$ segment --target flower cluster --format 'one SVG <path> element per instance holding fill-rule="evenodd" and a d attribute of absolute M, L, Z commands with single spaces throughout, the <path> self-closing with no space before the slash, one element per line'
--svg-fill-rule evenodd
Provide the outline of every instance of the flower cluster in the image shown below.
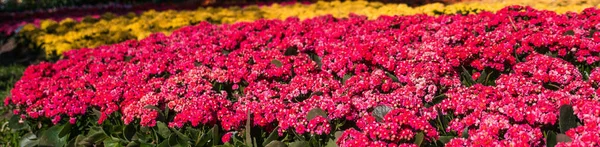
<path fill-rule="evenodd" d="M 600 9 L 589 8 L 580 13 L 557 14 L 551 11 L 541 11 L 522 6 L 509 6 L 495 13 L 483 12 L 475 15 L 409 16 L 383 16 L 373 20 L 361 15 L 351 15 L 347 18 L 337 18 L 330 15 L 303 20 L 295 18 L 217 25 L 202 22 L 195 26 L 178 29 L 169 36 L 159 33 L 138 41 L 131 40 L 118 44 L 91 49 L 87 48 L 65 52 L 63 59 L 53 63 L 42 63 L 28 67 L 21 80 L 17 82 L 6 102 L 25 118 L 50 118 L 56 123 L 76 120 L 91 109 L 98 109 L 101 113 L 99 124 L 116 112 L 120 112 L 126 124 L 138 122 L 143 126 L 155 126 L 160 113 L 157 109 L 167 108 L 176 114 L 168 123 L 170 127 L 218 125 L 225 131 L 242 131 L 249 119 L 250 125 L 265 128 L 276 128 L 279 134 L 293 132 L 300 134 L 327 135 L 336 131 L 333 122 L 345 121 L 355 125 L 345 130 L 336 142 L 343 146 L 414 146 L 413 141 L 435 142 L 442 135 L 463 132 L 469 136 L 463 138 L 457 137 L 448 142 L 448 146 L 541 146 L 546 143 L 544 135 L 548 128 L 555 128 L 560 117 L 559 109 L 565 105 L 571 105 L 575 116 L 582 122 L 580 126 L 564 132 L 575 141 L 559 145 L 587 145 L 597 140 L 600 115 L 598 92 L 599 69 L 594 58 L 599 52 Z M 445 116 L 453 116 L 446 127 L 434 126 L 432 122 Z M 382 105 L 390 110 L 383 116 L 372 116 Z"/>
<path fill-rule="evenodd" d="M 32 24 L 39 26 L 42 21 L 47 20 L 52 20 L 59 21 L 70 18 L 81 21 L 88 16 L 97 18 L 99 16 L 109 13 L 121 15 L 132 13 L 140 13 L 144 11 L 153 10 L 185 9 L 195 9 L 198 5 L 188 5 L 157 3 L 147 3 L 149 2 L 134 4 L 128 4 L 111 2 L 104 4 L 86 4 L 82 5 L 61 7 L 55 8 L 41 9 L 13 12 L 5 12 L 0 14 L 0 19 L 4 20 L 0 24 L 0 33 L 4 35 L 9 35 L 15 33 L 14 31 L 23 25 Z"/>
<path fill-rule="evenodd" d="M 331 127 L 327 119 L 321 116 L 318 116 L 309 121 L 307 128 L 311 134 L 323 135 L 324 134 L 329 134 L 331 130 Z"/>
<path fill-rule="evenodd" d="M 385 4 L 377 2 L 354 1 L 338 2 L 319 2 L 311 4 L 274 4 L 267 6 L 252 5 L 243 7 L 215 7 L 199 8 L 195 10 L 184 10 L 178 11 L 168 10 L 169 7 L 158 9 L 167 11 L 148 10 L 138 15 L 128 15 L 118 16 L 110 14 L 91 13 L 91 17 L 77 16 L 79 22 L 66 18 L 57 18 L 53 20 L 36 21 L 37 26 L 32 24 L 25 25 L 20 34 L 31 40 L 36 44 L 42 46 L 48 55 L 55 54 L 60 55 L 64 52 L 72 49 L 85 48 L 92 48 L 106 44 L 112 44 L 132 39 L 142 39 L 153 33 L 161 32 L 168 34 L 179 28 L 196 24 L 202 21 L 207 21 L 220 24 L 247 21 L 253 21 L 264 18 L 284 20 L 289 17 L 297 17 L 303 20 L 324 15 L 332 15 L 337 18 L 343 18 L 351 14 L 365 15 L 371 19 L 375 19 L 383 15 L 404 15 L 425 14 L 429 15 L 462 13 L 460 14 L 478 13 L 484 10 L 494 12 L 506 6 L 517 4 L 527 4 L 539 9 L 545 9 L 554 10 L 561 13 L 572 11 L 579 12 L 585 8 L 597 6 L 591 2 L 571 3 L 567 4 L 549 3 L 538 3 L 543 0 L 534 0 L 530 1 L 492 2 L 466 2 L 449 5 L 445 5 L 437 3 L 416 7 L 410 7 L 404 4 Z M 117 11 L 117 14 L 123 14 L 129 11 Z M 8 22 L 7 26 L 18 26 Z M 81 13 L 86 15 L 90 13 Z"/>
<path fill-rule="evenodd" d="M 377 122 L 373 116 L 366 116 L 358 120 L 357 121 L 357 126 L 364 133 L 361 133 L 355 130 L 349 131 L 345 131 L 339 139 L 337 143 L 341 146 L 353 146 L 358 145 L 377 146 L 384 146 L 413 145 L 411 140 L 414 140 L 417 133 L 422 133 L 430 141 L 438 137 L 437 131 L 427 122 L 432 118 L 427 116 L 417 116 L 417 112 L 402 108 L 393 110 L 386 114 L 381 122 Z M 362 140 L 359 144 L 355 144 L 357 140 Z M 357 139 L 359 138 L 365 138 L 363 139 Z"/>

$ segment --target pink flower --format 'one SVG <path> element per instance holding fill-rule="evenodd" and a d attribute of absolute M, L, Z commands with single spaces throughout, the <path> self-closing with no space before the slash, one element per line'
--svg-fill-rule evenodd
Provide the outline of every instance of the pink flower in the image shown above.
<path fill-rule="evenodd" d="M 70 117 L 69 120 L 70 125 L 71 124 L 75 124 L 76 122 L 76 118 L 74 117 Z"/>
<path fill-rule="evenodd" d="M 331 129 L 331 127 L 327 119 L 321 116 L 318 116 L 309 121 L 307 128 L 310 130 L 310 133 L 320 135 L 325 135 L 330 133 Z"/>
<path fill-rule="evenodd" d="M 221 140 L 224 144 L 225 143 L 230 141 L 233 134 L 232 132 L 228 132 L 222 136 Z"/>
<path fill-rule="evenodd" d="M 135 122 L 147 127 L 154 126 L 162 112 L 168 109 L 173 118 L 168 127 L 197 127 L 218 125 L 230 132 L 221 137 L 223 142 L 230 142 L 232 132 L 244 130 L 246 122 L 250 119 L 252 127 L 259 127 L 282 135 L 292 132 L 301 135 L 318 135 L 329 134 L 333 131 L 344 131 L 337 144 L 341 146 L 414 146 L 414 138 L 422 133 L 424 141 L 431 142 L 450 132 L 466 132 L 470 137 L 452 139 L 447 146 L 543 146 L 545 142 L 542 133 L 555 129 L 561 105 L 570 105 L 583 125 L 565 132 L 575 141 L 564 146 L 595 145 L 600 121 L 599 94 L 600 69 L 596 69 L 600 47 L 598 32 L 590 36 L 590 32 L 598 29 L 600 9 L 590 8 L 581 13 L 557 14 L 550 11 L 539 11 L 525 6 L 509 6 L 495 13 L 485 12 L 472 15 L 410 16 L 385 16 L 372 20 L 356 15 L 341 19 L 328 15 L 305 20 L 295 18 L 217 25 L 204 22 L 177 30 L 170 35 L 154 34 L 140 41 L 132 40 L 117 44 L 90 49 L 72 50 L 64 53 L 64 58 L 54 63 L 44 62 L 28 67 L 5 102 L 25 119 L 50 118 L 53 123 L 67 122 L 74 123 L 77 117 L 88 114 L 91 110 L 100 112 L 99 124 L 118 113 L 127 125 Z M 463 67 L 473 70 L 472 79 L 478 79 L 485 68 L 491 84 L 463 85 Z M 324 114 L 309 121 L 305 116 L 316 107 Z M 334 130 L 336 121 L 355 125 L 345 130 Z M 437 120 L 450 117 L 447 127 L 440 127 Z M 573 31 L 573 35 L 564 34 Z"/>
<path fill-rule="evenodd" d="M 481 73 L 480 72 L 476 72 L 472 74 L 472 78 L 473 80 L 477 80 L 481 75 Z"/>

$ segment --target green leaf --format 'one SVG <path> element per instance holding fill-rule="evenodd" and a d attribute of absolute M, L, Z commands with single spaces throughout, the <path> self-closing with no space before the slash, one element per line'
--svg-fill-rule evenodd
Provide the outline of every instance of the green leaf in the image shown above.
<path fill-rule="evenodd" d="M 188 141 L 191 139 L 188 137 L 186 137 L 188 136 L 182 133 L 176 129 L 174 128 L 170 128 L 172 131 L 174 133 L 180 138 L 186 141 Z"/>
<path fill-rule="evenodd" d="M 166 124 L 162 122 L 159 121 L 158 120 L 156 125 L 158 129 L 158 132 L 157 133 L 164 138 L 168 138 L 172 134 L 170 130 Z"/>
<path fill-rule="evenodd" d="M 33 147 L 37 145 L 38 143 L 36 135 L 32 133 L 28 133 L 22 136 L 20 141 L 19 142 L 20 147 Z"/>
<path fill-rule="evenodd" d="M 312 52 L 310 53 L 309 54 L 310 59 L 314 61 L 314 63 L 315 61 L 317 65 L 317 69 L 319 69 L 320 70 L 322 66 L 322 61 L 321 57 L 319 57 L 316 53 Z"/>
<path fill-rule="evenodd" d="M 593 38 L 594 34 L 599 30 L 597 30 L 594 28 L 593 28 L 589 31 L 589 35 L 588 33 L 589 37 L 587 38 Z"/>
<path fill-rule="evenodd" d="M 169 142 L 169 140 L 163 140 L 162 142 L 157 145 L 157 147 L 170 147 Z"/>
<path fill-rule="evenodd" d="M 286 147 L 288 146 L 283 143 L 279 141 L 275 140 L 273 141 L 272 141 L 264 146 L 267 147 Z"/>
<path fill-rule="evenodd" d="M 84 143 L 88 143 L 95 144 L 103 141 L 104 139 L 108 137 L 102 129 L 103 128 L 97 127 L 92 127 L 85 138 L 81 141 Z"/>
<path fill-rule="evenodd" d="M 185 147 L 191 146 L 190 145 L 189 141 L 185 140 L 180 137 L 179 136 L 176 140 L 178 143 L 178 145 Z"/>
<path fill-rule="evenodd" d="M 398 78 L 396 78 L 398 77 L 393 74 L 388 72 L 385 72 L 388 77 L 392 79 L 393 82 L 400 82 Z"/>
<path fill-rule="evenodd" d="M 343 77 L 341 82 L 343 83 L 341 84 L 345 84 L 346 81 L 354 75 L 350 74 L 345 74 L 344 77 Z"/>
<path fill-rule="evenodd" d="M 168 106 L 165 106 L 165 108 L 164 113 L 166 118 L 169 118 L 169 114 L 170 110 Z"/>
<path fill-rule="evenodd" d="M 155 144 L 145 143 L 139 143 L 139 147 L 155 147 L 156 145 Z"/>
<path fill-rule="evenodd" d="M 131 141 L 133 142 L 129 142 L 126 146 L 127 147 L 134 147 L 143 146 L 143 144 L 140 144 L 140 143 L 136 141 Z M 144 145 L 147 146 L 148 146 L 148 144 Z"/>
<path fill-rule="evenodd" d="M 298 54 L 298 50 L 297 47 L 289 47 L 289 49 L 288 47 L 284 53 L 285 56 L 289 56 L 296 55 Z"/>
<path fill-rule="evenodd" d="M 147 105 L 143 108 L 149 109 L 153 109 L 159 112 L 162 112 L 162 110 L 156 106 L 151 105 Z"/>
<path fill-rule="evenodd" d="M 468 127 L 464 129 L 462 133 L 462 137 L 465 138 L 469 138 L 468 129 Z"/>
<path fill-rule="evenodd" d="M 343 131 L 336 131 L 334 134 L 334 136 L 336 140 L 335 140 L 336 142 L 339 138 L 339 136 L 340 138 L 343 133 Z"/>
<path fill-rule="evenodd" d="M 546 142 L 547 140 L 546 145 L 548 147 L 554 147 L 557 143 L 557 136 L 555 132 L 553 131 L 548 131 L 546 138 Z"/>
<path fill-rule="evenodd" d="M 320 145 L 315 136 L 311 135 L 310 139 L 309 140 L 310 146 L 311 146 L 315 147 L 320 146 Z"/>
<path fill-rule="evenodd" d="M 414 142 L 417 146 L 421 146 L 422 142 L 423 144 L 424 138 L 424 133 L 422 132 L 420 132 L 416 134 L 415 137 L 415 142 Z"/>
<path fill-rule="evenodd" d="M 444 144 L 449 142 L 451 139 L 455 138 L 455 136 L 439 136 L 439 139 L 438 140 L 443 143 L 444 143 Z"/>
<path fill-rule="evenodd" d="M 122 137 L 124 132 L 123 133 L 125 126 L 126 125 L 109 125 L 111 126 L 107 128 L 109 129 L 105 129 L 105 133 L 109 136 L 117 136 Z"/>
<path fill-rule="evenodd" d="M 573 36 L 574 36 L 575 32 L 573 30 L 569 30 L 565 32 L 564 31 L 563 36 L 568 36 L 566 35 Z"/>
<path fill-rule="evenodd" d="M 334 134 L 334 138 L 331 139 L 327 142 L 326 147 L 338 147 L 338 145 L 336 143 L 339 139 L 343 133 L 343 131 L 336 131 Z"/>
<path fill-rule="evenodd" d="M 559 142 L 571 142 L 572 140 L 571 138 L 566 135 L 561 133 L 562 134 L 557 134 L 556 137 L 556 141 Z"/>
<path fill-rule="evenodd" d="M 461 74 L 463 78 L 463 84 L 466 84 L 466 86 L 470 86 L 474 84 L 475 82 L 468 70 L 463 66 L 461 66 L 462 70 Z"/>
<path fill-rule="evenodd" d="M 148 127 L 141 126 L 140 129 L 140 133 L 149 133 L 151 129 Z"/>
<path fill-rule="evenodd" d="M 572 128 L 578 127 L 577 126 L 577 118 L 574 114 L 574 112 L 572 106 L 568 105 L 564 105 L 560 107 L 559 126 L 560 131 L 563 133 Z"/>
<path fill-rule="evenodd" d="M 387 113 L 392 110 L 391 108 L 384 105 L 380 105 L 376 107 L 375 107 L 373 111 L 372 112 L 372 116 L 376 118 L 376 121 L 379 122 L 383 121 L 384 117 Z"/>
<path fill-rule="evenodd" d="M 142 143 L 148 142 L 148 139 L 149 141 L 151 137 L 149 137 L 149 134 L 147 134 L 140 132 L 135 132 L 135 134 L 132 138 L 131 140 L 134 141 L 138 141 Z"/>
<path fill-rule="evenodd" d="M 245 143 L 246 145 L 250 145 L 252 144 L 251 127 L 251 117 L 250 110 L 248 110 L 247 115 L 247 120 L 245 126 Z"/>
<path fill-rule="evenodd" d="M 55 125 L 42 132 L 42 134 L 39 139 L 38 145 L 43 146 L 64 146 L 67 142 L 67 138 L 65 137 L 59 137 L 60 130 L 62 129 L 62 126 L 58 125 Z"/>
<path fill-rule="evenodd" d="M 230 144 L 224 144 L 222 145 L 217 145 L 213 147 L 236 147 L 234 145 Z"/>
<path fill-rule="evenodd" d="M 235 146 L 241 146 L 246 144 L 241 140 L 236 137 L 232 137 L 233 142 L 231 143 Z M 229 144 L 229 142 L 225 143 L 228 144 Z"/>
<path fill-rule="evenodd" d="M 84 136 L 80 134 L 81 135 L 79 135 L 76 137 L 72 139 L 68 142 L 67 147 L 85 146 L 88 146 L 86 145 L 88 144 L 84 145 L 86 143 L 79 143 L 84 139 L 82 138 L 86 138 Z"/>
<path fill-rule="evenodd" d="M 122 145 L 121 146 L 120 142 L 118 138 L 110 137 L 112 138 L 105 139 L 103 142 L 105 146 L 112 147 L 121 147 Z"/>
<path fill-rule="evenodd" d="M 325 118 L 328 118 L 328 116 L 326 112 L 320 108 L 317 107 L 312 109 L 308 112 L 306 117 L 309 122 L 311 120 L 318 116 L 321 116 Z"/>
<path fill-rule="evenodd" d="M 198 146 L 199 141 L 202 139 L 203 133 L 199 131 L 201 130 L 199 130 L 191 127 L 186 127 L 186 129 L 184 130 L 186 130 L 185 134 L 190 138 L 193 143 L 191 146 Z"/>
<path fill-rule="evenodd" d="M 177 138 L 176 134 L 174 134 L 167 139 L 169 144 L 169 146 L 173 147 L 174 146 L 180 146 L 177 140 L 178 136 Z"/>
<path fill-rule="evenodd" d="M 96 119 L 100 118 L 102 113 L 98 110 L 94 108 L 92 108 L 92 112 L 95 117 L 96 115 Z"/>
<path fill-rule="evenodd" d="M 60 137 L 64 137 L 69 134 L 70 134 L 72 126 L 70 123 L 67 123 L 63 125 L 62 129 L 59 134 L 58 136 Z"/>
<path fill-rule="evenodd" d="M 271 62 L 272 65 L 273 63 L 276 67 L 280 68 L 278 67 L 282 67 L 282 62 L 276 59 L 273 59 Z"/>
<path fill-rule="evenodd" d="M 256 137 L 253 137 L 253 145 L 254 147 L 258 147 L 256 139 Z"/>
<path fill-rule="evenodd" d="M 543 55 L 545 55 L 553 57 L 557 57 L 557 54 L 552 52 L 547 52 Z"/>
<path fill-rule="evenodd" d="M 335 140 L 337 139 L 328 139 L 330 140 L 326 143 L 325 147 L 338 147 Z"/>
<path fill-rule="evenodd" d="M 203 134 L 198 136 L 200 137 L 196 139 L 198 140 L 194 143 L 197 144 L 194 146 L 205 146 L 208 142 L 210 139 L 211 138 L 207 136 L 209 135 L 203 133 Z"/>
<path fill-rule="evenodd" d="M 486 81 L 487 83 L 486 79 L 488 75 L 486 71 L 487 70 L 483 70 L 480 74 L 480 75 L 476 81 L 477 83 L 481 83 L 485 85 L 487 84 Z"/>
<path fill-rule="evenodd" d="M 322 91 L 317 91 L 312 93 L 311 94 L 311 95 L 315 95 L 320 96 L 324 94 Z"/>
<path fill-rule="evenodd" d="M 277 129 L 278 129 L 278 125 L 269 135 L 264 141 L 262 144 L 263 146 L 267 146 L 269 144 L 273 141 L 277 141 L 277 140 L 279 137 Z"/>
<path fill-rule="evenodd" d="M 14 115 L 10 118 L 8 126 L 10 129 L 17 130 L 17 131 L 20 130 L 26 129 L 28 126 L 26 122 L 21 123 L 19 122 L 21 118 L 20 117 L 19 115 Z"/>
<path fill-rule="evenodd" d="M 186 134 L 190 136 L 187 136 L 194 140 L 202 135 L 200 131 L 200 130 L 197 129 L 189 126 L 188 127 L 187 126 L 185 130 L 187 131 L 183 134 Z"/>
<path fill-rule="evenodd" d="M 226 50 L 222 50 L 221 52 L 223 55 L 227 55 L 230 54 L 230 51 Z"/>
<path fill-rule="evenodd" d="M 130 125 L 126 125 L 123 131 L 124 131 L 124 135 L 125 139 L 130 140 L 132 140 L 133 136 L 135 136 L 136 132 L 137 132 L 135 126 L 132 125 L 134 124 L 128 124 Z"/>
<path fill-rule="evenodd" d="M 444 128 L 447 128 L 448 126 L 449 121 L 442 112 L 441 110 L 438 110 L 438 119 L 439 119 L 442 126 L 440 127 Z"/>
<path fill-rule="evenodd" d="M 290 142 L 289 147 L 309 147 L 310 145 L 310 143 L 306 141 L 296 141 L 291 143 Z"/>
<path fill-rule="evenodd" d="M 212 141 L 211 141 L 213 144 L 213 146 L 218 145 L 220 142 L 220 137 L 221 137 L 219 132 L 219 128 L 218 124 L 215 124 L 212 129 L 211 128 L 210 134 L 212 137 Z"/>

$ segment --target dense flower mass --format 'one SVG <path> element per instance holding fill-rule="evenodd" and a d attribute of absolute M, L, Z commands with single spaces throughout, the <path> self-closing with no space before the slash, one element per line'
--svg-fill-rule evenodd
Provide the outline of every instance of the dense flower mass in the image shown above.
<path fill-rule="evenodd" d="M 554 12 L 535 10 L 530 7 L 511 6 L 494 13 L 486 12 L 470 15 L 446 15 L 435 17 L 425 15 L 403 16 L 383 16 L 373 20 L 361 15 L 351 15 L 347 18 L 336 18 L 330 15 L 303 20 L 295 18 L 217 25 L 202 22 L 192 27 L 183 27 L 170 35 L 154 34 L 139 41 L 132 40 L 113 45 L 65 52 L 64 58 L 55 63 L 41 63 L 28 68 L 5 102 L 16 108 L 15 112 L 27 118 L 50 118 L 53 122 L 72 121 L 94 108 L 101 112 L 99 124 L 116 112 L 120 112 L 125 123 L 139 122 L 142 126 L 155 126 L 160 112 L 153 108 L 167 108 L 176 114 L 168 123 L 170 127 L 219 125 L 225 131 L 241 131 L 249 118 L 252 126 L 277 129 L 279 133 L 294 132 L 300 134 L 327 135 L 339 130 L 332 121 L 354 122 L 355 126 L 344 130 L 336 142 L 341 146 L 415 146 L 414 141 L 434 142 L 450 134 L 464 134 L 448 141 L 447 146 L 545 146 L 548 128 L 557 128 L 563 105 L 570 105 L 580 124 L 564 133 L 574 141 L 557 143 L 562 146 L 598 146 L 600 108 L 598 83 L 600 79 L 599 59 L 600 47 L 600 10 L 591 8 L 579 13 L 558 14 Z M 441 128 L 431 123 L 450 116 L 451 120 Z M 229 134 L 223 138 L 223 143 L 231 139 Z"/>
<path fill-rule="evenodd" d="M 196 24 L 202 21 L 208 21 L 216 24 L 249 21 L 254 21 L 260 19 L 285 19 L 289 17 L 297 17 L 302 20 L 324 15 L 331 15 L 337 18 L 342 18 L 352 14 L 364 15 L 372 19 L 385 15 L 406 15 L 425 14 L 429 15 L 450 14 L 471 14 L 486 11 L 494 12 L 510 5 L 529 5 L 538 9 L 551 10 L 559 13 L 574 12 L 579 12 L 585 8 L 598 6 L 600 2 L 593 0 L 582 0 L 572 1 L 558 0 L 551 2 L 544 0 L 515 0 L 499 2 L 492 0 L 491 1 L 463 2 L 447 5 L 436 3 L 415 7 L 410 7 L 405 4 L 401 4 L 359 1 L 346 1 L 318 2 L 310 4 L 293 3 L 293 4 L 282 3 L 265 6 L 252 5 L 241 7 L 202 7 L 195 10 L 170 10 L 170 7 L 162 6 L 158 10 L 168 10 L 170 11 L 159 11 L 149 10 L 137 15 L 130 14 L 122 15 L 129 11 L 114 11 L 117 15 L 110 13 L 103 14 L 99 13 L 91 13 L 93 17 L 76 16 L 72 19 L 64 17 L 56 18 L 52 20 L 36 20 L 34 24 L 25 25 L 20 34 L 42 47 L 48 55 L 56 54 L 60 55 L 64 52 L 72 49 L 85 48 L 94 48 L 101 45 L 121 42 L 131 39 L 142 39 L 153 33 L 162 32 L 168 34 L 179 28 Z M 13 26 L 13 31 L 17 24 L 7 23 L 7 27 Z M 20 24 L 28 21 L 19 21 Z M 90 14 L 86 10 L 84 14 Z"/>

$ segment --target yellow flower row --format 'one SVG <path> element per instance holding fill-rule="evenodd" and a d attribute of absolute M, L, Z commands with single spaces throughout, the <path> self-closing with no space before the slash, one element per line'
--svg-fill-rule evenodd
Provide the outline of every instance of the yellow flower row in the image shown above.
<path fill-rule="evenodd" d="M 43 21 L 38 28 L 30 24 L 25 26 L 20 34 L 43 48 L 47 55 L 55 53 L 59 55 L 71 49 L 82 48 L 91 48 L 106 44 L 110 44 L 132 39 L 142 39 L 153 33 L 162 32 L 168 35 L 174 30 L 184 26 L 194 25 L 202 21 L 208 21 L 214 23 L 231 23 L 243 21 L 252 21 L 263 18 L 270 19 L 284 19 L 288 17 L 297 17 L 303 19 L 330 14 L 336 17 L 347 17 L 349 13 L 353 13 L 367 16 L 372 19 L 376 18 L 382 15 L 402 15 L 425 14 L 430 15 L 464 13 L 475 13 L 483 10 L 490 11 L 496 11 L 508 5 L 528 5 L 538 9 L 552 10 L 561 13 L 572 11 L 578 12 L 586 8 L 599 6 L 600 0 L 486 0 L 476 2 L 465 2 L 447 5 L 437 3 L 414 7 L 410 7 L 404 4 L 385 4 L 377 2 L 354 1 L 338 2 L 319 2 L 307 5 L 303 4 L 285 5 L 274 4 L 269 6 L 260 7 L 256 6 L 220 8 L 200 8 L 196 10 L 176 11 L 172 10 L 159 12 L 151 10 L 138 15 L 132 14 L 116 16 L 109 13 L 102 15 L 101 19 L 86 18 L 79 23 L 69 18 L 58 22 L 50 20 Z"/>

